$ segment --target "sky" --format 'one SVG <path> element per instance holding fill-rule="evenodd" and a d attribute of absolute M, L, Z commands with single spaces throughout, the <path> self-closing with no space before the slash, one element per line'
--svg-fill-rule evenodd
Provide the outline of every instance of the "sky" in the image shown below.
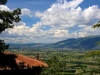
<path fill-rule="evenodd" d="M 9 1 L 5 4 L 7 5 L 0 5 L 0 10 L 11 11 L 15 9 L 20 8 L 21 9 L 21 13 L 20 18 L 21 16 L 21 21 L 17 23 L 14 23 L 14 28 L 7 29 L 3 32 L 0 35 L 0 39 L 6 40 L 4 41 L 7 43 L 55 43 L 59 41 L 71 38 L 78 38 L 87 36 L 100 35 L 100 28 L 93 29 L 92 26 L 98 22 L 99 19 L 100 21 L 100 0 L 7 0 Z"/>

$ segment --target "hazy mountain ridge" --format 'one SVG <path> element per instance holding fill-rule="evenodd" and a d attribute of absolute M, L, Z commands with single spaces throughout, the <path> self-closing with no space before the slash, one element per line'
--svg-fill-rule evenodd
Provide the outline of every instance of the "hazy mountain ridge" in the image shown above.
<path fill-rule="evenodd" d="M 72 38 L 65 40 L 60 41 L 56 43 L 48 44 L 37 43 L 27 44 L 10 44 L 10 48 L 9 46 L 10 50 L 11 48 L 15 48 L 18 49 L 16 48 L 22 49 L 20 48 L 26 49 L 39 48 L 65 48 L 78 49 L 87 49 L 85 50 L 92 49 L 100 49 L 99 45 L 96 44 L 96 42 L 100 41 L 100 36 L 87 36 L 89 37 L 77 38 Z"/>
<path fill-rule="evenodd" d="M 73 38 L 61 41 L 54 44 L 53 45 L 54 48 L 66 48 L 79 49 L 100 49 L 99 45 L 96 44 L 96 42 L 100 41 L 100 36 L 87 36 L 89 37 L 77 38 Z"/>
<path fill-rule="evenodd" d="M 45 45 L 45 44 L 38 43 L 34 43 L 28 44 L 29 43 L 25 44 L 17 44 L 11 43 L 13 44 L 9 44 L 9 49 L 29 49 L 41 47 Z"/>

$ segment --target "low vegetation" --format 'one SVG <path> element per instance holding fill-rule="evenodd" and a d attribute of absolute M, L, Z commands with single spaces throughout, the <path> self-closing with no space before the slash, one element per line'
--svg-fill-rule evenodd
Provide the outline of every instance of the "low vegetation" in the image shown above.
<path fill-rule="evenodd" d="M 93 51 L 80 50 L 82 51 L 78 50 L 53 50 L 55 49 L 49 50 L 49 49 L 47 50 L 22 50 L 24 51 L 20 50 L 9 50 L 7 51 L 12 51 L 10 52 L 21 54 L 32 57 L 36 57 L 36 54 L 39 53 L 39 59 L 43 60 L 45 62 L 49 65 L 49 68 L 43 68 L 41 75 L 100 75 L 100 64 L 99 59 L 100 59 L 99 55 L 97 56 L 93 56 L 91 57 L 86 55 L 90 53 L 91 55 L 90 51 L 91 52 Z"/>

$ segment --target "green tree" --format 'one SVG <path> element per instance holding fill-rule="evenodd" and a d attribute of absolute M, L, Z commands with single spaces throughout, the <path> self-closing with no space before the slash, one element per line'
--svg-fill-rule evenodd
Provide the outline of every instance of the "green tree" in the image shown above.
<path fill-rule="evenodd" d="M 6 11 L 2 10 L 4 11 L 0 10 L 0 33 L 1 35 L 4 30 L 5 32 L 5 29 L 12 28 L 14 27 L 14 22 L 19 22 L 21 20 L 20 16 L 21 12 L 20 8 L 18 8 L 12 11 Z M 0 39 L 0 53 L 3 53 L 5 49 L 7 49 L 9 45 L 6 45 L 4 41 L 5 40 Z M 5 5 L 7 1 L 8 0 L 0 0 L 0 5 Z"/>
<path fill-rule="evenodd" d="M 2 32 L 9 28 L 13 28 L 14 27 L 14 23 L 16 23 L 20 21 L 21 20 L 20 16 L 21 12 L 20 8 L 18 8 L 12 11 L 8 11 L 0 10 L 0 34 L 2 34 Z M 16 67 L 17 66 L 15 60 L 16 56 L 14 55 L 10 55 L 4 54 L 5 49 L 8 49 L 9 45 L 6 44 L 3 39 L 0 39 L 0 66 L 1 66 L 5 68 L 7 67 L 5 66 L 8 66 L 12 68 Z M 7 1 L 8 0 L 0 0 L 0 5 L 5 5 Z"/>
<path fill-rule="evenodd" d="M 2 4 L 6 4 L 7 0 L 0 0 L 0 6 Z"/>
<path fill-rule="evenodd" d="M 89 57 L 93 57 L 93 58 L 97 56 L 99 57 L 100 55 L 100 50 L 92 50 L 94 51 L 90 51 L 86 53 L 85 58 Z M 100 19 L 97 23 L 92 26 L 92 28 L 96 29 L 94 28 L 100 28 Z M 90 71 L 91 75 L 94 75 L 95 71 L 98 72 L 99 72 L 100 70 L 100 68 L 98 69 L 92 70 Z M 96 59 L 96 61 L 100 62 L 100 59 Z M 96 44 L 100 44 L 100 41 L 99 41 L 97 42 L 96 43 Z M 98 70 L 99 70 L 99 71 L 98 71 Z"/>
<path fill-rule="evenodd" d="M 97 23 L 92 26 L 92 28 L 99 28 L 100 26 L 100 19 Z"/>
<path fill-rule="evenodd" d="M 46 59 L 46 63 L 50 66 L 48 68 L 44 68 L 41 74 L 42 75 L 62 75 L 62 74 L 66 67 L 66 62 L 62 61 L 60 61 L 58 57 L 54 55 L 55 56 L 51 56 L 50 59 L 49 57 L 47 61 Z"/>
<path fill-rule="evenodd" d="M 100 51 L 98 50 L 94 50 L 96 51 L 91 51 L 86 54 L 88 56 L 95 56 L 100 55 Z M 100 19 L 97 23 L 92 26 L 92 28 L 96 29 L 94 28 L 100 28 Z M 96 44 L 100 44 L 100 41 L 99 41 L 97 42 L 96 43 Z"/>

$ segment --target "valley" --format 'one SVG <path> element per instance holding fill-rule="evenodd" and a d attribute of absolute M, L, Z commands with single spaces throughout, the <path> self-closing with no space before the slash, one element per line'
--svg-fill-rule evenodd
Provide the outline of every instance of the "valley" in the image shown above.
<path fill-rule="evenodd" d="M 100 61 L 99 63 L 100 59 L 99 61 L 100 57 L 99 56 L 93 57 L 85 57 L 87 56 L 86 54 L 90 51 L 84 50 L 60 50 L 53 49 L 43 50 L 36 50 L 32 49 L 34 50 L 22 50 L 24 51 L 18 50 L 9 50 L 9 51 L 14 53 L 21 54 L 31 57 L 36 57 L 36 54 L 39 53 L 39 59 L 45 62 L 49 65 L 49 68 L 43 68 L 42 74 L 40 75 L 100 75 Z"/>

